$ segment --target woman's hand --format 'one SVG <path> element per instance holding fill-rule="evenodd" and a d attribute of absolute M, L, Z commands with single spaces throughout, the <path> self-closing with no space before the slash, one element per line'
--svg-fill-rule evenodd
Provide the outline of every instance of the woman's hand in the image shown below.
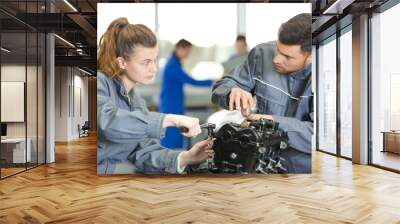
<path fill-rule="evenodd" d="M 208 142 L 209 141 L 205 140 L 195 144 L 191 149 L 187 151 L 183 151 L 180 160 L 180 166 L 183 167 L 193 164 L 198 164 L 205 161 L 208 158 L 212 155 L 213 155 L 214 151 L 212 149 L 208 148 Z"/>
<path fill-rule="evenodd" d="M 199 120 L 200 119 L 182 115 L 167 114 L 163 122 L 163 127 L 167 127 L 172 126 L 186 128 L 188 129 L 188 131 L 183 133 L 182 134 L 187 137 L 191 137 L 196 136 L 201 133 L 201 129 L 200 127 Z"/>

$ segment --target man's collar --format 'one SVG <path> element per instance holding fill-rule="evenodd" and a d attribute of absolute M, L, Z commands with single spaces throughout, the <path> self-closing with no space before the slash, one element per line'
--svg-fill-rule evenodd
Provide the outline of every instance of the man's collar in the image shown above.
<path fill-rule="evenodd" d="M 307 65 L 302 69 L 298 71 L 292 73 L 289 75 L 297 79 L 306 79 L 311 75 L 311 71 L 312 65 L 311 63 Z"/>
<path fill-rule="evenodd" d="M 181 64 L 181 62 L 177 55 L 176 54 L 175 50 L 174 52 L 173 52 L 171 57 L 175 60 L 180 64 Z"/>

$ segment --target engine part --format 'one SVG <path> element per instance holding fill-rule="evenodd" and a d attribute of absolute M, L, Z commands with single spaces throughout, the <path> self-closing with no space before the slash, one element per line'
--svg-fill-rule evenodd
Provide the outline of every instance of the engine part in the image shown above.
<path fill-rule="evenodd" d="M 279 128 L 279 123 L 265 119 L 261 119 L 256 121 L 250 121 L 247 127 L 234 123 L 229 123 L 224 125 L 216 132 L 214 132 L 215 125 L 209 124 L 205 124 L 207 127 L 209 139 L 212 143 L 211 147 L 214 151 L 214 156 L 207 160 L 205 165 L 199 166 L 199 169 L 206 169 L 211 172 L 216 173 L 238 173 L 242 174 L 253 173 L 285 173 L 286 171 L 283 165 L 284 159 L 279 154 L 288 147 L 288 134 Z"/>

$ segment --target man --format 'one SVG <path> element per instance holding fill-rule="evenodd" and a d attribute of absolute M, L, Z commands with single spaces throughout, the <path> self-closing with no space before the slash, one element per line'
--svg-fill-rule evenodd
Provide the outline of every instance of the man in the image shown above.
<path fill-rule="evenodd" d="M 213 103 L 230 110 L 237 109 L 249 120 L 256 120 L 262 118 L 271 119 L 279 123 L 279 127 L 288 132 L 289 140 L 289 149 L 283 151 L 282 156 L 285 160 L 284 165 L 289 173 L 311 173 L 311 140 L 313 132 L 313 97 L 311 81 L 311 15 L 306 13 L 297 15 L 281 25 L 277 41 L 260 44 L 251 50 L 245 62 L 238 66 L 230 75 L 225 77 L 214 85 L 212 99 Z M 251 114 L 251 110 L 255 105 L 252 95 L 256 96 L 257 114 Z"/>
<path fill-rule="evenodd" d="M 174 51 L 168 60 L 163 71 L 162 78 L 160 98 L 160 106 L 159 111 L 163 113 L 176 114 L 185 114 L 183 87 L 185 83 L 196 86 L 212 86 L 212 81 L 210 80 L 199 81 L 192 78 L 182 69 L 182 61 L 188 58 L 191 52 L 192 44 L 186 40 L 182 39 L 177 42 Z M 168 127 L 165 133 L 165 137 L 161 140 L 161 144 L 165 147 L 172 149 L 179 149 L 183 148 L 183 137 L 179 131 L 179 129 L 175 127 Z"/>
<path fill-rule="evenodd" d="M 247 46 L 246 37 L 243 35 L 238 35 L 236 38 L 235 45 L 235 49 L 236 53 L 233 55 L 226 61 L 223 64 L 224 69 L 224 73 L 225 75 L 233 71 L 234 67 L 235 68 L 243 62 L 244 62 L 246 58 L 248 53 Z"/>

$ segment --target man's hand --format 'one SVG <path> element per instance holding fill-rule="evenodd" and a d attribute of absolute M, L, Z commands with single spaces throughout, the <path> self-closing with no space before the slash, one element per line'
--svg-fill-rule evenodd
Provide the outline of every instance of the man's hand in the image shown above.
<path fill-rule="evenodd" d="M 184 167 L 191 164 L 198 164 L 206 160 L 209 156 L 213 155 L 214 151 L 212 149 L 208 148 L 208 142 L 209 141 L 205 140 L 195 144 L 191 149 L 187 151 L 183 151 L 181 157 L 181 167 Z"/>
<path fill-rule="evenodd" d="M 255 103 L 251 94 L 251 93 L 248 92 L 239 88 L 234 87 L 236 88 L 232 88 L 229 97 L 229 110 L 239 110 L 242 114 L 243 116 L 247 116 L 249 115 L 251 110 L 255 105 Z"/>
<path fill-rule="evenodd" d="M 247 116 L 245 120 L 241 123 L 242 125 L 247 127 L 248 125 L 248 121 L 258 120 L 263 118 L 266 119 L 270 120 L 274 120 L 272 116 L 267 114 L 251 114 Z"/>
<path fill-rule="evenodd" d="M 271 115 L 265 114 L 250 114 L 250 115 L 246 117 L 249 120 L 258 120 L 264 118 L 264 119 L 273 120 L 273 117 Z"/>

